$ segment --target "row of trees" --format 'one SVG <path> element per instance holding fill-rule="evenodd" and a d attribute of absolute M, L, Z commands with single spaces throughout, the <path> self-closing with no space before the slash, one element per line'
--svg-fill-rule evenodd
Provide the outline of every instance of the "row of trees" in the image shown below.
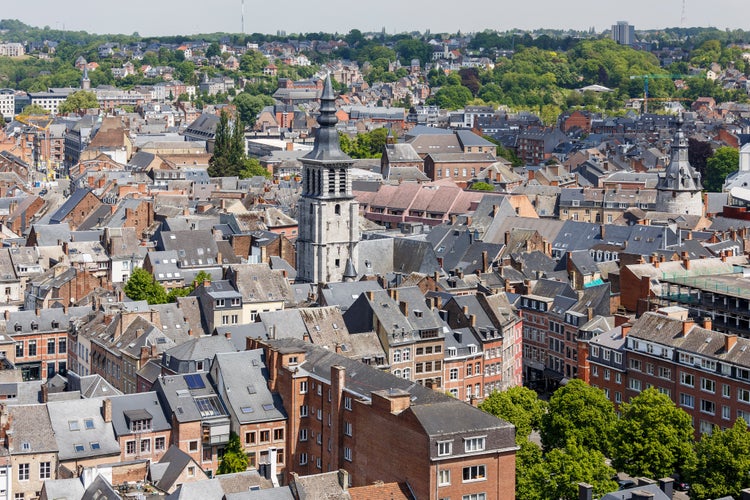
<path fill-rule="evenodd" d="M 635 477 L 661 478 L 677 474 L 691 482 L 691 497 L 701 499 L 739 494 L 740 489 L 750 487 L 750 438 L 745 421 L 739 418 L 732 428 L 724 430 L 716 429 L 696 443 L 691 417 L 675 405 L 668 396 L 651 387 L 620 406 L 619 416 L 603 391 L 578 380 L 573 380 L 553 394 L 548 403 L 539 400 L 535 392 L 525 388 L 513 388 L 501 393 L 495 392 L 479 405 L 481 409 L 513 423 L 517 429 L 516 438 L 520 447 L 517 457 L 517 499 L 576 499 L 578 482 L 586 482 L 594 485 L 594 494 L 598 496 L 618 489 L 613 479 L 616 470 Z M 534 430 L 539 432 L 541 447 L 528 439 Z M 607 465 L 604 457 L 610 457 L 612 466 Z"/>

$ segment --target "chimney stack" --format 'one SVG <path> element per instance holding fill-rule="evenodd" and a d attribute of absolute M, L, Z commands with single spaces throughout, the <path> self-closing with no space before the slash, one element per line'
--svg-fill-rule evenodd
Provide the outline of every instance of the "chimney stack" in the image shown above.
<path fill-rule="evenodd" d="M 726 353 L 730 352 L 737 342 L 737 335 L 733 334 L 725 334 L 724 337 L 724 349 L 725 353 Z"/>
<path fill-rule="evenodd" d="M 592 500 L 593 496 L 593 487 L 591 484 L 580 482 L 582 483 L 578 483 L 579 495 L 579 500 Z"/>
<path fill-rule="evenodd" d="M 408 303 L 405 301 L 400 301 L 399 303 L 399 307 L 402 313 L 405 317 L 408 317 L 409 312 L 408 307 Z"/>
<path fill-rule="evenodd" d="M 674 483 L 674 479 L 670 477 L 666 477 L 658 480 L 658 483 L 661 490 L 669 499 L 673 499 Z"/>
<path fill-rule="evenodd" d="M 707 330 L 712 330 L 712 318 L 709 316 L 707 316 L 703 318 L 703 328 Z"/>
<path fill-rule="evenodd" d="M 632 324 L 628 322 L 621 325 L 621 330 L 622 336 L 623 338 L 627 337 L 632 327 Z"/>
<path fill-rule="evenodd" d="M 112 404 L 111 399 L 107 398 L 103 400 L 102 407 L 102 416 L 105 423 L 108 423 L 112 421 Z"/>

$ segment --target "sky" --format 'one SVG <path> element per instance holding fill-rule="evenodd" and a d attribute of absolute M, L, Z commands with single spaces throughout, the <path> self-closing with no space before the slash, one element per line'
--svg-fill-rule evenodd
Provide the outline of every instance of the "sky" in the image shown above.
<path fill-rule="evenodd" d="M 637 29 L 653 29 L 682 26 L 750 29 L 747 15 L 750 9 L 745 0 L 525 0 L 482 0 L 465 3 L 454 0 L 376 0 L 371 2 L 335 0 L 284 0 L 279 3 L 256 0 L 244 0 L 244 24 L 242 13 L 242 0 L 36 0 L 32 3 L 2 0 L 1 19 L 17 19 L 29 25 L 104 34 L 108 33 L 129 34 L 136 32 L 143 36 L 180 35 L 221 32 L 242 33 L 258 32 L 274 34 L 279 30 L 294 33 L 319 31 L 345 33 L 354 28 L 364 31 L 381 31 L 384 27 L 389 34 L 409 31 L 454 32 L 543 28 L 587 30 L 592 27 L 599 33 L 619 21 L 627 21 Z M 683 24 L 683 3 L 686 11 Z"/>

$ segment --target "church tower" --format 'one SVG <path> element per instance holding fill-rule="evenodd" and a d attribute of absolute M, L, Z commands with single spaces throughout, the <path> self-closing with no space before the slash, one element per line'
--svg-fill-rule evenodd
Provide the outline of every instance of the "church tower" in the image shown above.
<path fill-rule="evenodd" d="M 680 115 L 677 130 L 672 141 L 670 162 L 664 173 L 659 174 L 657 186 L 656 211 L 677 214 L 697 215 L 702 216 L 704 212 L 701 192 L 702 188 L 700 175 L 690 164 L 688 158 L 688 141 L 682 130 L 683 119 Z"/>
<path fill-rule="evenodd" d="M 357 247 L 360 237 L 358 221 L 359 206 L 352 194 L 350 172 L 353 160 L 340 149 L 339 136 L 335 126 L 337 122 L 335 101 L 330 74 L 325 81 L 318 120 L 319 126 L 313 150 L 301 159 L 303 166 L 303 190 L 300 198 L 298 215 L 299 227 L 296 244 L 297 256 L 297 276 L 301 281 L 317 283 L 336 282 L 356 279 Z"/>

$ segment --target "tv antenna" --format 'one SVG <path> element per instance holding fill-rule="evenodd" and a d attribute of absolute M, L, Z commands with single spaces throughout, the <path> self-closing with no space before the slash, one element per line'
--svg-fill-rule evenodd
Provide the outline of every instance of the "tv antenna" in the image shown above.
<path fill-rule="evenodd" d="M 686 13 L 686 8 L 687 0 L 682 0 L 681 22 L 681 27 L 684 28 L 686 27 L 687 16 Z"/>

